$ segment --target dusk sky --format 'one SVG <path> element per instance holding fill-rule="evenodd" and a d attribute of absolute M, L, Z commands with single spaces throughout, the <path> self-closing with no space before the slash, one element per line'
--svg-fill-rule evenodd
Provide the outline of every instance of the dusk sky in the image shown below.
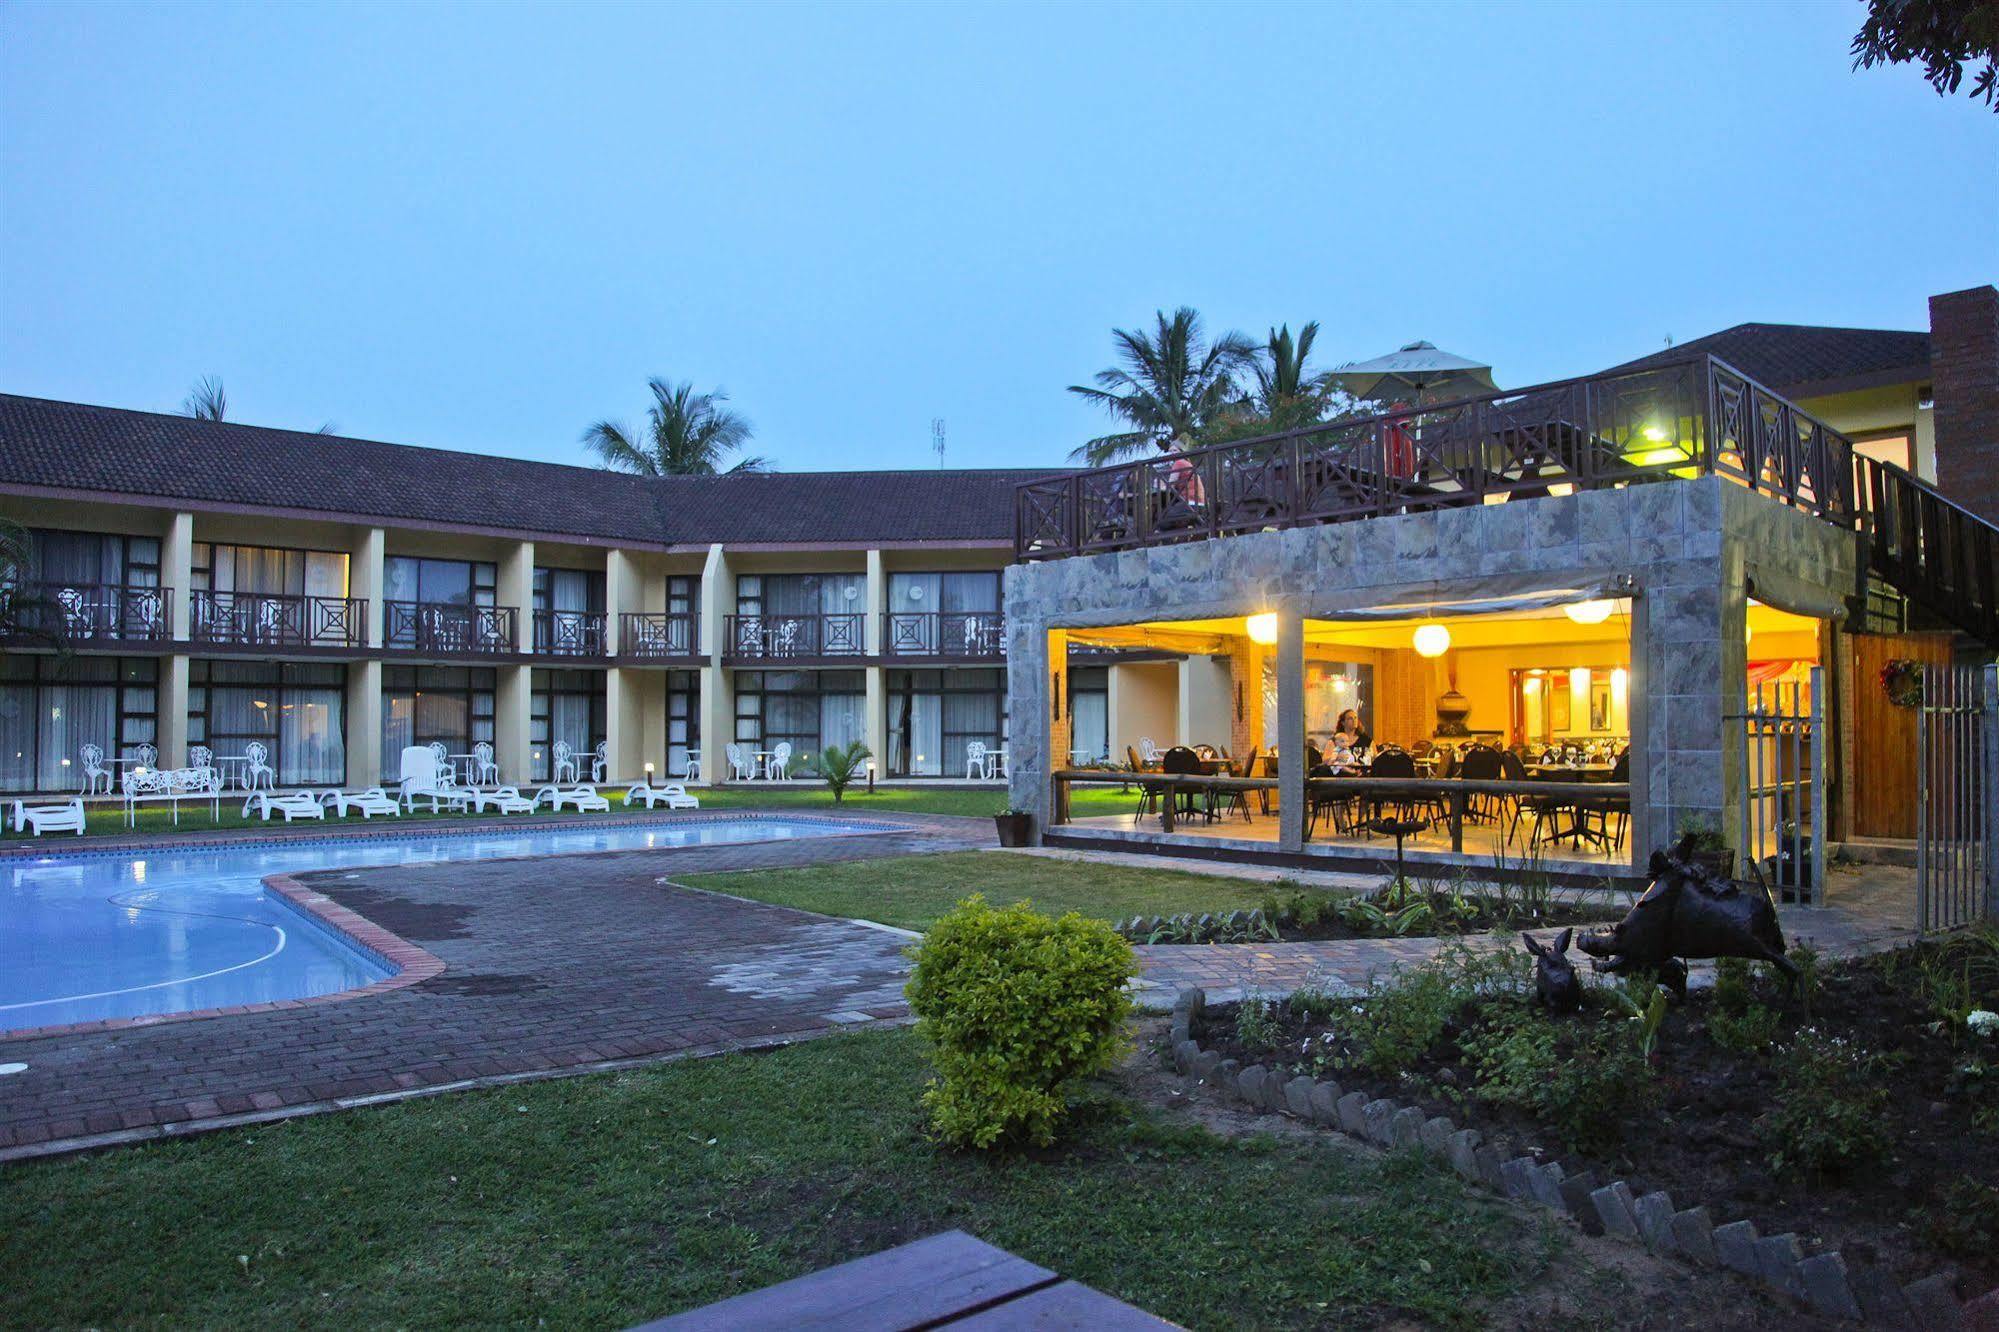
<path fill-rule="evenodd" d="M 1490 363 L 1506 386 L 1587 372 L 1743 321 L 1924 328 L 1928 295 L 1999 279 L 1999 117 L 1965 97 L 1939 99 L 1911 66 L 1852 72 L 1847 51 L 1861 4 L 1717 4 L 642 6 L 0 4 L 0 391 L 170 411 L 203 374 L 225 379 L 234 420 L 558 461 L 587 462 L 577 436 L 596 417 L 637 418 L 650 374 L 724 387 L 756 428 L 755 449 L 788 470 L 931 465 L 930 420 L 947 419 L 950 466 L 1054 464 L 1107 421 L 1064 391 L 1110 361 L 1109 331 L 1188 303 L 1216 330 L 1320 320 L 1323 364 L 1374 356 L 1418 337 Z"/>

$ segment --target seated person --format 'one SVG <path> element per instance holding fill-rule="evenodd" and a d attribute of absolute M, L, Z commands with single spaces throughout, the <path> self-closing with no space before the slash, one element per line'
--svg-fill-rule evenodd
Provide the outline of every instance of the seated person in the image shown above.
<path fill-rule="evenodd" d="M 1344 754 L 1351 763 L 1363 759 L 1371 742 L 1371 736 L 1362 728 L 1356 709 L 1347 709 L 1340 713 L 1332 738 L 1332 748 L 1336 755 Z"/>

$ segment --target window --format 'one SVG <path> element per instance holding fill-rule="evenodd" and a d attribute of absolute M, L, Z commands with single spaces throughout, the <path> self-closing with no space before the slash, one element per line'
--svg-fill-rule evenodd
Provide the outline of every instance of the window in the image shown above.
<path fill-rule="evenodd" d="M 590 756 L 596 744 L 606 736 L 605 674 L 600 671 L 535 669 L 532 676 L 530 730 L 530 779 L 536 782 L 552 782 L 554 770 L 553 746 L 558 742 L 566 743 L 578 762 L 578 774 L 586 781 L 590 775 Z"/>
<path fill-rule="evenodd" d="M 110 759 L 141 743 L 157 743 L 157 661 L 77 656 L 64 660 L 53 657 L 12 655 L 0 660 L 0 789 L 17 793 L 41 791 L 75 794 L 83 788 L 79 751 L 84 744 L 98 744 Z"/>
<path fill-rule="evenodd" d="M 686 775 L 688 758 L 699 753 L 699 674 L 692 671 L 671 671 L 666 673 L 667 726 L 667 775 L 681 778 Z"/>
<path fill-rule="evenodd" d="M 249 595 L 310 596 L 341 598 L 347 597 L 349 557 L 346 553 L 195 542 L 192 548 L 191 590 Z"/>
<path fill-rule="evenodd" d="M 490 668 L 391 666 L 383 666 L 381 762 L 384 782 L 400 781 L 402 749 L 442 742 L 450 754 L 466 754 L 476 742 L 495 743 L 495 704 L 496 672 Z M 504 767 L 511 768 L 508 755 L 496 755 Z"/>
<path fill-rule="evenodd" d="M 668 577 L 666 581 L 667 602 L 666 611 L 673 615 L 692 615 L 698 613 L 698 578 L 689 576 L 677 575 Z"/>
<path fill-rule="evenodd" d="M 246 661 L 196 661 L 189 666 L 188 742 L 208 746 L 218 759 L 244 754 L 252 741 L 265 744 L 277 785 L 340 785 L 346 781 L 345 730 L 345 666 L 333 665 Z"/>
<path fill-rule="evenodd" d="M 602 613 L 605 609 L 605 575 L 601 572 L 537 567 L 534 572 L 533 609 L 537 612 L 589 612 Z"/>
<path fill-rule="evenodd" d="M 791 744 L 796 756 L 814 753 L 831 744 L 845 745 L 865 738 L 865 673 L 858 671 L 739 672 L 736 677 L 735 740 L 756 749 L 770 750 L 783 741 Z"/>
<path fill-rule="evenodd" d="M 1071 724 L 1071 761 L 1077 763 L 1097 762 L 1109 757 L 1108 706 L 1108 668 L 1102 667 L 1072 667 L 1068 671 L 1068 708 Z"/>
<path fill-rule="evenodd" d="M 29 562 L 24 581 L 64 584 L 157 587 L 160 581 L 160 544 L 157 538 L 33 528 L 29 533 Z"/>
<path fill-rule="evenodd" d="M 385 561 L 384 600 L 489 607 L 495 605 L 497 566 L 492 562 L 486 562 L 393 556 Z"/>
<path fill-rule="evenodd" d="M 1005 746 L 1006 693 L 1004 672 L 990 670 L 930 671 L 890 671 L 887 675 L 888 772 L 897 776 L 963 776 L 966 770 L 967 745 L 976 740 L 993 750 Z"/>
<path fill-rule="evenodd" d="M 947 573 L 892 573 L 889 582 L 888 610 L 892 613 L 997 613 L 1000 609 L 1000 576 L 997 570 Z"/>
<path fill-rule="evenodd" d="M 825 574 L 739 575 L 737 581 L 737 611 L 738 615 L 806 616 L 865 612 L 865 574 L 830 573 Z"/>
<path fill-rule="evenodd" d="M 1854 450 L 1857 454 L 1913 472 L 1910 440 L 1906 433 L 1855 440 Z"/>

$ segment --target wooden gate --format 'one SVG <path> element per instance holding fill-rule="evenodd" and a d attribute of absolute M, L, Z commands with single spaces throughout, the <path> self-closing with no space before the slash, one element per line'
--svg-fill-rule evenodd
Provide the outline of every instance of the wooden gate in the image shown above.
<path fill-rule="evenodd" d="M 1845 827 L 1848 836 L 1910 840 L 1917 836 L 1917 713 L 1889 702 L 1881 682 L 1882 669 L 1892 660 L 1902 659 L 1925 663 L 1947 664 L 1951 656 L 1951 634 L 1947 633 L 1861 634 L 1846 636 L 1850 654 L 1841 771 L 1844 794 Z"/>
<path fill-rule="evenodd" d="M 1999 918 L 1999 771 L 1999 666 L 1932 665 L 1922 668 L 1922 700 L 1911 710 L 1917 717 L 1918 928 L 1925 934 L 1952 930 L 1985 918 Z"/>

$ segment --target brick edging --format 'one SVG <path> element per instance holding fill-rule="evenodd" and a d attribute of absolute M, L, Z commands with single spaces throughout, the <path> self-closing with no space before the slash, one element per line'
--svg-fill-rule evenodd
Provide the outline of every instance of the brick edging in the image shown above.
<path fill-rule="evenodd" d="M 1502 1141 L 1486 1142 L 1478 1129 L 1460 1128 L 1448 1116 L 1428 1117 L 1419 1107 L 1302 1075 L 1286 1080 L 1260 1064 L 1244 1067 L 1195 1041 L 1190 1028 L 1207 1004 L 1205 990 L 1188 987 L 1176 997 L 1170 1020 L 1170 1063 L 1179 1074 L 1218 1087 L 1257 1110 L 1285 1114 L 1385 1149 L 1412 1147 L 1447 1161 L 1461 1178 L 1510 1198 L 1569 1216 L 1589 1235 L 1609 1235 L 1709 1269 L 1726 1268 L 1762 1283 L 1765 1288 L 1818 1315 L 1879 1326 L 1949 1329 L 1999 1327 L 1999 1287 L 1964 1303 L 1957 1299 L 1951 1274 L 1943 1271 L 1904 1286 L 1880 1267 L 1850 1267 L 1836 1249 L 1807 1255 L 1796 1234 L 1762 1236 L 1748 1219 L 1715 1226 L 1706 1206 L 1679 1208 L 1663 1189 L 1640 1196 L 1621 1178 L 1599 1183 L 1590 1171 L 1567 1177 L 1560 1165 L 1529 1154 L 1509 1158 Z"/>
<path fill-rule="evenodd" d="M 156 1014 L 146 1014 L 21 1029 L 0 1034 L 0 1042 L 34 1040 L 161 1025 L 165 1023 L 298 1009 L 385 993 L 429 980 L 445 971 L 447 965 L 433 954 L 382 927 L 286 874 L 273 874 L 261 880 L 265 888 L 315 922 L 324 925 L 396 969 L 394 974 L 367 985 L 313 996 Z"/>

